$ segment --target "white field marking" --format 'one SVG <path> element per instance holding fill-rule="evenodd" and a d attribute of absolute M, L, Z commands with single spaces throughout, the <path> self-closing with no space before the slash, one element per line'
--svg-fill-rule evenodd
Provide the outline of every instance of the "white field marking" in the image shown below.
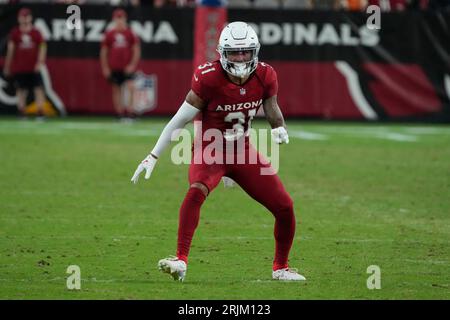
<path fill-rule="evenodd" d="M 65 129 L 84 130 L 103 130 L 107 129 L 109 130 L 113 129 L 115 130 L 123 128 L 122 124 L 118 123 L 114 123 L 92 122 L 58 122 L 53 124 L 55 126 L 59 128 Z"/>
<path fill-rule="evenodd" d="M 84 130 L 95 130 L 104 131 L 105 129 L 110 130 L 118 130 L 122 129 L 127 130 L 131 130 L 133 126 L 124 125 L 123 123 L 115 122 L 84 122 L 72 121 L 64 120 L 66 121 L 45 122 L 49 127 L 65 129 Z M 0 121 L 2 127 L 7 127 L 11 128 L 16 129 L 20 127 L 33 128 L 41 128 L 41 126 L 35 122 L 31 121 Z M 157 129 L 161 129 L 165 126 L 161 124 L 150 124 L 149 127 L 154 130 Z"/>
<path fill-rule="evenodd" d="M 419 139 L 416 136 L 403 134 L 390 132 L 385 133 L 379 134 L 374 137 L 387 140 L 389 140 L 401 142 L 415 142 Z"/>
<path fill-rule="evenodd" d="M 107 134 L 113 134 L 131 136 L 155 136 L 160 134 L 160 130 L 154 128 L 150 129 L 134 129 L 131 127 L 126 127 L 119 123 L 110 123 L 112 124 L 104 123 L 86 123 L 68 122 L 63 123 L 57 123 L 55 124 L 57 128 L 68 130 L 84 130 L 101 131 Z"/>
<path fill-rule="evenodd" d="M 342 130 L 331 128 L 324 128 L 324 131 L 333 132 L 334 134 L 347 135 L 358 138 L 372 138 L 383 139 L 401 142 L 415 142 L 419 139 L 414 135 L 392 132 L 389 128 L 383 127 L 378 127 L 376 128 L 369 128 L 347 129 L 343 128 Z"/>
<path fill-rule="evenodd" d="M 336 61 L 335 64 L 336 68 L 339 70 L 346 80 L 350 95 L 358 109 L 365 118 L 370 120 L 374 120 L 379 119 L 377 115 L 366 99 L 361 89 L 357 73 L 353 70 L 347 62 L 343 61 Z"/>
<path fill-rule="evenodd" d="M 316 130 L 323 134 L 344 135 L 348 135 L 352 136 L 359 137 L 362 135 L 366 135 L 369 136 L 381 133 L 390 132 L 390 129 L 386 127 L 350 127 L 352 128 L 344 127 L 330 127 L 324 126 Z"/>
<path fill-rule="evenodd" d="M 129 130 L 127 131 L 122 131 L 117 133 L 120 133 L 126 136 L 158 136 L 162 133 L 160 131 L 152 130 Z"/>
<path fill-rule="evenodd" d="M 415 263 L 419 263 L 434 264 L 449 264 L 449 261 L 441 260 L 436 260 L 428 259 L 424 260 L 406 259 L 400 259 L 403 261 Z"/>
<path fill-rule="evenodd" d="M 445 90 L 449 99 L 450 99 L 450 75 L 446 74 L 445 74 L 444 78 L 444 82 Z"/>
<path fill-rule="evenodd" d="M 63 130 L 87 130 L 100 131 L 105 134 L 127 136 L 159 136 L 161 130 L 152 125 L 152 129 L 134 129 L 130 127 L 125 127 L 119 123 L 109 123 L 95 122 L 85 123 L 75 122 L 53 123 L 36 123 L 33 121 L 12 122 L 0 122 L 0 132 L 28 135 L 30 134 L 51 135 L 61 134 Z M 372 138 L 385 139 L 395 141 L 417 141 L 417 137 L 408 136 L 408 134 L 419 135 L 425 134 L 429 135 L 432 134 L 441 135 L 443 134 L 450 135 L 450 128 L 409 127 L 398 128 L 407 134 L 393 132 L 387 127 L 377 127 L 373 128 L 369 127 L 341 128 L 325 126 L 319 129 L 322 133 L 309 132 L 301 130 L 289 130 L 290 137 L 308 140 L 325 140 L 329 139 L 329 134 L 346 135 L 363 138 Z M 29 130 L 22 130 L 25 128 Z"/>
<path fill-rule="evenodd" d="M 289 130 L 288 133 L 290 137 L 298 138 L 306 140 L 328 140 L 328 136 L 323 134 L 308 132 L 301 130 Z"/>
<path fill-rule="evenodd" d="M 61 134 L 66 130 L 80 130 L 85 131 L 89 130 L 102 132 L 102 134 L 109 135 L 136 136 L 159 136 L 160 131 L 153 129 L 139 129 L 135 130 L 131 128 L 121 127 L 119 126 L 115 127 L 110 125 L 108 126 L 96 126 L 92 124 L 81 124 L 81 125 L 73 123 L 61 124 L 51 124 L 47 126 L 49 124 L 44 123 L 44 127 L 40 124 L 33 125 L 34 122 L 25 121 L 26 123 L 30 123 L 32 125 L 6 126 L 0 125 L 0 132 L 29 135 L 30 134 L 36 135 Z M 27 129 L 29 130 L 22 130 Z"/>
<path fill-rule="evenodd" d="M 394 132 L 417 135 L 450 135 L 450 127 L 440 126 L 431 127 L 427 126 L 407 126 L 397 127 L 393 128 L 388 126 L 354 126 L 348 127 L 344 126 L 340 127 L 328 125 L 324 125 L 313 129 L 321 134 L 351 135 L 354 136 L 369 135 L 373 135 L 383 133 L 389 133 Z M 295 131 L 296 126 L 291 126 L 289 132 Z"/>
<path fill-rule="evenodd" d="M 450 135 L 450 128 L 436 127 L 430 128 L 432 127 L 407 127 L 403 130 L 407 133 L 418 135 Z"/>

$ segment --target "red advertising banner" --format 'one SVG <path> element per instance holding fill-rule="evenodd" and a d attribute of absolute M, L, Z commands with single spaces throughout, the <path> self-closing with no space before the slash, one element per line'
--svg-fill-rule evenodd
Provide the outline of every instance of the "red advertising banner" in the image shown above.
<path fill-rule="evenodd" d="M 98 59 L 77 59 L 49 58 L 47 64 L 51 74 L 53 88 L 65 104 L 69 113 L 80 113 L 111 114 L 113 110 L 111 94 L 111 86 L 103 76 Z M 189 89 L 192 69 L 191 60 L 143 60 L 138 64 L 137 77 L 148 83 L 140 91 L 140 96 L 137 97 L 138 113 L 149 113 L 157 115 L 166 115 L 175 113 Z M 142 106 L 138 107 L 141 102 Z"/>
<path fill-rule="evenodd" d="M 217 42 L 221 31 L 227 20 L 248 22 L 257 32 L 261 45 L 259 60 L 273 65 L 277 73 L 279 84 L 278 101 L 285 117 L 356 120 L 420 120 L 450 122 L 450 50 L 448 13 L 419 12 L 385 13 L 380 31 L 370 31 L 366 26 L 366 15 L 361 13 L 289 10 L 228 10 L 223 7 L 200 6 L 194 9 L 183 9 L 127 8 L 129 26 L 140 39 L 142 55 L 137 68 L 135 83 L 137 90 L 135 94 L 136 113 L 148 115 L 173 115 L 189 91 L 193 68 L 206 62 L 218 59 Z M 83 17 L 82 29 L 69 31 L 65 26 L 66 6 L 50 5 L 30 5 L 34 14 L 34 25 L 41 32 L 47 43 L 48 54 L 46 66 L 41 72 L 49 106 L 55 114 L 114 114 L 111 86 L 102 74 L 99 58 L 101 41 L 111 19 L 112 8 L 99 11 L 97 6 L 82 6 Z M 16 18 L 19 7 L 9 5 L 0 7 L 0 71 L 3 67 L 9 31 L 17 24 Z M 17 109 L 13 82 L 0 74 L 0 114 L 14 114 Z M 398 24 L 400 17 L 406 23 Z"/>

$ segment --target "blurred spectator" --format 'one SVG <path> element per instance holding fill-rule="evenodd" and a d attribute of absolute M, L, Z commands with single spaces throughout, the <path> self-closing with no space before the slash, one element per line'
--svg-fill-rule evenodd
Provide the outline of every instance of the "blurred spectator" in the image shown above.
<path fill-rule="evenodd" d="M 282 0 L 253 0 L 254 6 L 256 8 L 281 8 L 282 4 Z"/>
<path fill-rule="evenodd" d="M 274 8 L 297 9 L 302 9 L 306 8 L 308 9 L 312 7 L 312 0 L 228 0 L 228 7 L 233 8 Z"/>
<path fill-rule="evenodd" d="M 40 31 L 33 26 L 33 18 L 31 10 L 27 8 L 23 8 L 19 10 L 17 18 L 19 25 L 11 30 L 8 41 L 7 50 L 3 72 L 5 77 L 12 78 L 16 91 L 18 111 L 21 115 L 25 116 L 27 96 L 29 91 L 33 89 L 37 108 L 38 118 L 44 117 L 44 110 L 45 94 L 43 88 L 43 83 L 40 71 L 45 64 L 46 56 L 46 43 Z"/>
<path fill-rule="evenodd" d="M 154 6 L 158 8 L 163 7 L 176 7 L 177 5 L 177 0 L 154 0 Z"/>
<path fill-rule="evenodd" d="M 312 7 L 313 9 L 324 10 L 336 10 L 340 8 L 340 5 L 339 0 L 312 0 Z"/>
<path fill-rule="evenodd" d="M 198 5 L 211 6 L 226 6 L 227 4 L 227 0 L 196 0 L 196 4 Z"/>
<path fill-rule="evenodd" d="M 140 0 L 107 0 L 107 3 L 108 1 L 110 5 L 115 6 L 138 6 L 142 3 L 141 2 Z M 89 4 L 93 4 L 96 2 L 100 2 L 104 0 L 87 0 L 87 3 Z"/>
<path fill-rule="evenodd" d="M 341 4 L 342 8 L 344 8 L 350 11 L 364 11 L 366 8 L 368 4 L 368 0 L 344 0 Z"/>
<path fill-rule="evenodd" d="M 83 4 L 88 3 L 89 0 L 55 0 L 51 1 L 47 1 L 47 2 L 51 2 L 63 4 Z M 32 1 L 28 1 L 31 2 L 38 2 L 34 0 Z M 41 0 L 37 0 L 39 1 Z"/>
<path fill-rule="evenodd" d="M 112 84 L 112 101 L 117 114 L 120 120 L 127 122 L 134 118 L 134 96 L 135 88 L 133 80 L 136 69 L 140 59 L 141 53 L 140 40 L 128 26 L 127 21 L 127 13 L 122 9 L 115 9 L 112 16 L 114 27 L 105 33 L 101 46 L 100 55 L 100 61 L 102 70 L 104 77 Z M 126 86 L 129 92 L 129 99 L 124 107 L 122 100 L 125 87 Z"/>
<path fill-rule="evenodd" d="M 283 3 L 283 8 L 288 9 L 311 9 L 312 7 L 312 0 L 284 0 Z"/>
<path fill-rule="evenodd" d="M 163 7 L 180 7 L 195 6 L 195 0 L 154 0 L 153 5 L 158 8 Z"/>
<path fill-rule="evenodd" d="M 250 0 L 228 0 L 228 7 L 233 8 L 250 8 L 253 6 L 253 2 Z"/>
<path fill-rule="evenodd" d="M 429 4 L 429 0 L 407 0 L 407 9 L 416 10 L 423 10 L 428 9 Z"/>
<path fill-rule="evenodd" d="M 380 7 L 381 11 L 402 11 L 406 9 L 407 5 L 406 0 L 369 0 L 367 5 L 376 5 Z"/>

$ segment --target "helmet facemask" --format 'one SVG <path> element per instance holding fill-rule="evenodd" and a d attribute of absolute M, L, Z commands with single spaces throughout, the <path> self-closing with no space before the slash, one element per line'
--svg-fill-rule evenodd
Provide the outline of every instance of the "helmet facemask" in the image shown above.
<path fill-rule="evenodd" d="M 232 75 L 240 78 L 244 78 L 252 73 L 256 68 L 258 63 L 259 43 L 255 47 L 239 48 L 230 48 L 218 46 L 218 51 L 220 55 L 220 60 L 221 64 L 225 71 L 226 71 Z M 249 60 L 240 62 L 229 60 L 230 53 L 235 52 L 248 52 L 248 50 L 251 54 Z"/>

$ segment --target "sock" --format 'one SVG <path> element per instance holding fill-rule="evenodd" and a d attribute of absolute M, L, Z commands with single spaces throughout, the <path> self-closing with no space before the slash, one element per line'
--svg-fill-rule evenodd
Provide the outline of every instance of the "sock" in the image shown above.
<path fill-rule="evenodd" d="M 187 193 L 180 209 L 179 218 L 178 238 L 177 249 L 177 255 L 178 259 L 183 260 L 187 264 L 191 243 L 194 233 L 199 221 L 200 211 L 201 206 L 206 198 L 203 192 L 199 189 L 194 187 L 189 189 Z"/>

